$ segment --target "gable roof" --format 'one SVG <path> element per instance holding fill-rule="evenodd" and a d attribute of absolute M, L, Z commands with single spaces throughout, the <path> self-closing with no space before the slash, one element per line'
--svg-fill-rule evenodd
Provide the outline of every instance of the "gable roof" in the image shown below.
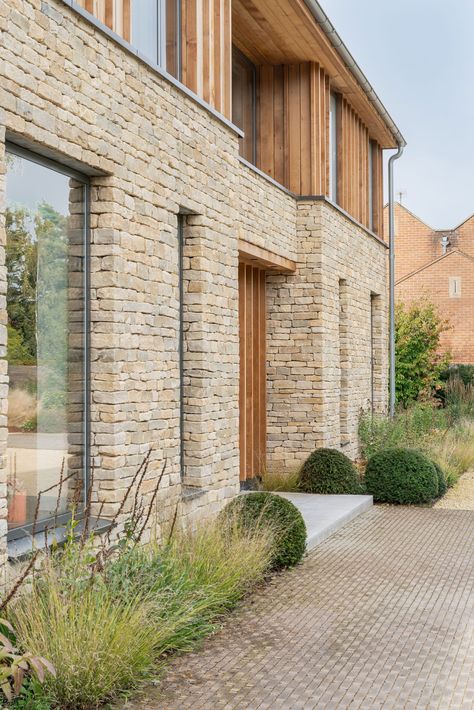
<path fill-rule="evenodd" d="M 431 267 L 439 262 L 444 260 L 455 254 L 460 255 L 474 262 L 474 258 L 460 249 L 455 248 L 442 255 L 422 266 L 418 268 L 396 281 L 395 285 L 398 285 L 406 280 L 423 271 Z"/>
<path fill-rule="evenodd" d="M 434 228 L 413 212 L 404 205 L 397 201 L 395 201 L 396 206 L 397 206 L 404 210 L 409 214 L 415 219 L 427 227 L 435 233 L 449 233 L 455 231 L 474 218 L 474 212 L 455 226 L 450 228 L 444 229 Z M 387 202 L 384 206 L 384 212 L 388 209 L 389 205 Z"/>

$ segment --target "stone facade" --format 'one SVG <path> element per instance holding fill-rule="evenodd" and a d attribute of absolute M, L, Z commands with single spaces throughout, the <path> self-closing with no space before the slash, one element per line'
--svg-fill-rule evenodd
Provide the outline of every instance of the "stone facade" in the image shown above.
<path fill-rule="evenodd" d="M 166 470 L 156 503 L 158 527 L 170 522 L 178 506 L 182 517 L 214 513 L 239 490 L 239 400 L 238 243 L 239 237 L 298 263 L 296 275 L 268 274 L 268 443 L 270 460 L 287 466 L 299 461 L 318 444 L 341 447 L 352 456 L 357 454 L 356 429 L 360 409 L 370 405 L 372 368 L 376 408 L 385 407 L 386 246 L 337 208 L 322 200 L 300 201 L 240 161 L 237 132 L 59 0 L 0 0 L 1 59 L 0 90 L 2 205 L 5 138 L 90 175 L 91 331 L 91 451 L 95 472 L 95 498 L 109 517 L 115 513 L 136 469 L 151 447 L 152 453 L 144 490 L 150 493 L 165 461 Z M 183 384 L 185 476 L 181 481 L 180 454 L 180 377 L 179 344 L 180 305 L 178 215 L 184 218 L 183 282 L 184 374 Z M 1 359 L 0 444 L 4 452 L 6 440 L 6 361 Z M 0 344 L 6 353 L 5 271 L 2 267 Z M 1 536 L 6 536 L 4 478 L 0 490 Z M 5 229 L 1 221 L 1 260 L 4 264 Z M 376 365 L 371 366 L 371 321 Z M 380 299 L 373 319 L 371 293 Z"/>
<path fill-rule="evenodd" d="M 425 299 L 435 304 L 441 316 L 447 323 L 447 329 L 441 336 L 441 351 L 450 353 L 452 362 L 459 364 L 474 364 L 474 340 L 472 335 L 474 331 L 474 215 L 453 229 L 435 230 L 398 203 L 395 207 L 395 238 L 396 294 L 397 301 L 408 304 Z M 443 237 L 447 241 L 445 254 L 442 243 Z M 386 213 L 386 233 L 388 233 L 388 218 Z"/>
<path fill-rule="evenodd" d="M 357 429 L 360 412 L 373 406 L 376 411 L 385 410 L 387 385 L 386 372 L 387 348 L 386 245 L 375 237 L 369 237 L 365 229 L 355 226 L 336 208 L 325 201 L 310 201 L 300 200 L 297 207 L 298 269 L 295 275 L 287 276 L 273 275 L 269 276 L 269 395 L 269 453 L 273 462 L 298 464 L 317 446 L 337 447 L 354 458 L 357 454 Z"/>

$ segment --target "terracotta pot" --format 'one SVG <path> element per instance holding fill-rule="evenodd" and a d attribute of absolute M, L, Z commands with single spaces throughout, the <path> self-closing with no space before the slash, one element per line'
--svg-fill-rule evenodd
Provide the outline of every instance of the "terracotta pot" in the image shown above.
<path fill-rule="evenodd" d="M 26 523 L 27 509 L 27 491 L 16 491 L 12 496 L 9 502 L 8 509 L 8 518 L 7 516 L 8 523 L 19 525 Z"/>

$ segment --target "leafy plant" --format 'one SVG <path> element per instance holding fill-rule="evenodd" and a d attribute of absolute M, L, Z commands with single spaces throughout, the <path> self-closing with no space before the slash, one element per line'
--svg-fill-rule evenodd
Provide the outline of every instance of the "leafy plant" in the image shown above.
<path fill-rule="evenodd" d="M 0 627 L 2 631 L 0 635 L 0 689 L 6 700 L 10 702 L 19 696 L 27 680 L 35 677 L 40 683 L 44 682 L 47 675 L 54 677 L 56 673 L 54 666 L 41 655 L 35 655 L 30 652 L 21 653 L 14 644 L 15 632 L 11 624 L 5 619 L 0 619 Z"/>
<path fill-rule="evenodd" d="M 439 494 L 438 474 L 432 462 L 420 452 L 414 450 L 401 448 L 393 448 L 380 451 L 373 456 L 368 462 L 365 473 L 365 483 L 368 492 L 373 495 L 376 501 L 381 502 L 400 504 L 416 504 L 432 502 Z"/>
<path fill-rule="evenodd" d="M 300 489 L 307 493 L 328 494 L 352 494 L 361 492 L 361 486 L 357 470 L 349 458 L 339 451 L 334 449 L 321 448 L 315 450 L 304 463 L 300 475 Z"/>
<path fill-rule="evenodd" d="M 38 423 L 37 418 L 36 416 L 31 418 L 24 422 L 21 428 L 23 432 L 27 433 L 30 432 L 35 432 L 37 429 Z"/>
<path fill-rule="evenodd" d="M 468 405 L 452 406 L 448 403 L 444 408 L 429 402 L 415 402 L 406 409 L 400 408 L 393 419 L 378 414 L 362 414 L 359 423 L 359 438 L 362 459 L 366 460 L 385 448 L 407 447 L 415 449 L 423 453 L 438 464 L 444 472 L 448 488 L 458 481 L 459 476 L 474 466 L 474 423 L 471 416 L 458 416 L 470 411 Z"/>
<path fill-rule="evenodd" d="M 236 516 L 243 528 L 251 531 L 270 527 L 274 534 L 274 546 L 271 563 L 272 569 L 280 569 L 293 566 L 300 562 L 304 554 L 306 546 L 306 527 L 301 514 L 293 503 L 283 497 L 267 492 L 253 492 L 241 496 L 230 502 L 227 506 L 224 514 L 228 516 Z"/>
<path fill-rule="evenodd" d="M 441 385 L 441 375 L 449 363 L 449 354 L 440 354 L 440 338 L 442 333 L 448 329 L 447 323 L 442 320 L 433 304 L 421 301 L 406 308 L 403 304 L 398 304 L 396 310 L 396 332 L 395 336 L 396 344 L 396 391 L 397 401 L 406 406 L 411 402 L 419 398 L 423 393 L 428 394 L 435 388 Z"/>

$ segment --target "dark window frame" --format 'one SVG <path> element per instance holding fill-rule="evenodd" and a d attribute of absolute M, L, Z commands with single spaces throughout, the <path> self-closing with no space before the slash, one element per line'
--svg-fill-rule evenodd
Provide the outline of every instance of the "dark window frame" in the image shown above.
<path fill-rule="evenodd" d="M 156 62 L 159 67 L 179 81 L 182 82 L 182 52 L 183 48 L 182 37 L 182 0 L 173 0 L 176 11 L 176 34 L 175 38 L 176 54 L 176 74 L 169 71 L 167 58 L 168 48 L 168 17 L 168 0 L 154 0 L 156 8 L 156 56 L 148 58 Z M 133 7 L 132 5 L 130 32 L 130 45 L 140 52 L 144 51 L 134 42 L 133 29 Z"/>
<path fill-rule="evenodd" d="M 84 186 L 84 222 L 83 231 L 84 265 L 83 283 L 84 291 L 84 423 L 83 434 L 84 438 L 83 449 L 83 493 L 85 501 L 90 479 L 91 404 L 91 355 L 90 338 L 91 334 L 90 287 L 90 212 L 91 190 L 90 179 L 87 175 L 54 160 L 43 156 L 11 141 L 5 141 L 5 148 L 6 152 L 25 159 L 81 182 Z M 37 535 L 47 531 L 51 532 L 54 527 L 61 527 L 71 519 L 71 513 L 65 513 L 54 517 L 42 519 L 35 524 L 29 523 L 7 531 L 7 543 L 25 537 L 30 537 L 34 527 Z M 79 511 L 79 518 L 83 511 Z"/>

